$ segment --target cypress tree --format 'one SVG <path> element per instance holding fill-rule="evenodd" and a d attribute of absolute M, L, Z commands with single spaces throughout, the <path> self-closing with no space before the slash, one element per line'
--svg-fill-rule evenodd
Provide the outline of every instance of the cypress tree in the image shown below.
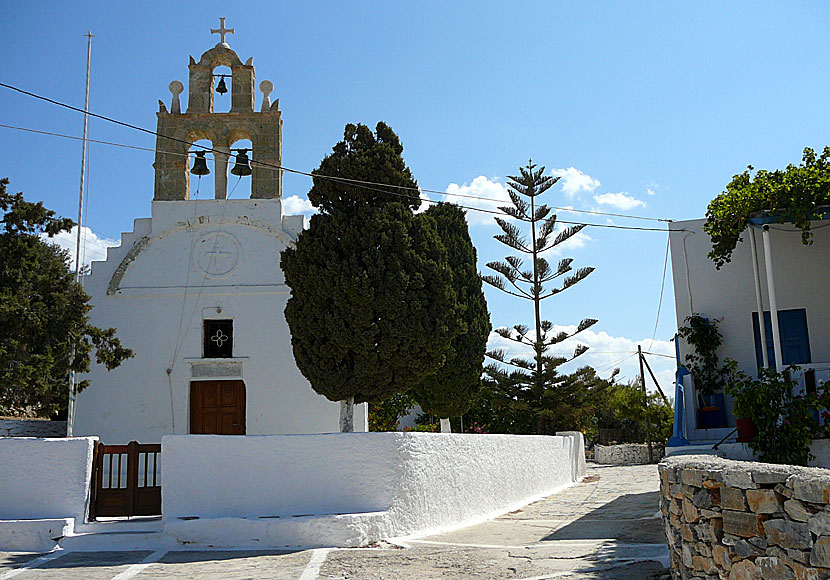
<path fill-rule="evenodd" d="M 412 189 L 418 187 L 401 155 L 403 148 L 396 134 L 385 123 L 378 123 L 375 134 L 364 125 L 346 125 L 343 138 L 314 172 L 314 184 L 307 197 L 321 212 L 311 218 L 309 228 L 299 235 L 295 245 L 282 253 L 282 266 L 291 295 L 284 312 L 292 334 L 292 346 L 297 365 L 314 390 L 333 401 L 341 401 L 341 431 L 352 431 L 351 412 L 354 402 L 377 401 L 412 388 L 443 363 L 452 338 L 459 330 L 458 309 L 447 262 L 447 254 L 432 219 L 412 214 L 421 201 Z M 356 183 L 344 179 L 385 184 L 381 186 Z"/>
<path fill-rule="evenodd" d="M 461 324 L 460 332 L 453 340 L 444 363 L 437 372 L 427 377 L 411 393 L 424 411 L 441 418 L 442 432 L 448 431 L 449 417 L 462 415 L 467 411 L 476 392 L 480 386 L 487 341 L 491 327 L 485 298 L 482 289 L 482 283 L 476 265 L 476 250 L 470 238 L 464 211 L 456 205 L 444 203 L 428 208 L 421 216 L 435 220 L 440 238 L 447 250 L 449 267 L 452 274 L 452 286 L 455 291 L 460 310 Z"/>

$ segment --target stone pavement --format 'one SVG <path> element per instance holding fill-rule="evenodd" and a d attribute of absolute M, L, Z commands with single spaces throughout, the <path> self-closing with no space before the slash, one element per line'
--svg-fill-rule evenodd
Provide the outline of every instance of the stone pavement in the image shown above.
<path fill-rule="evenodd" d="M 303 580 L 496 580 L 507 579 L 526 580 L 571 579 L 642 580 L 665 577 L 668 554 L 658 508 L 658 479 L 656 466 L 589 466 L 588 475 L 582 483 L 494 520 L 450 532 L 415 539 L 407 538 L 364 549 L 320 549 L 292 552 L 270 551 L 212 551 L 54 552 L 47 555 L 0 553 L 0 580 L 24 580 L 58 578 L 65 580 L 142 580 L 161 579 L 238 580 L 246 579 Z"/>

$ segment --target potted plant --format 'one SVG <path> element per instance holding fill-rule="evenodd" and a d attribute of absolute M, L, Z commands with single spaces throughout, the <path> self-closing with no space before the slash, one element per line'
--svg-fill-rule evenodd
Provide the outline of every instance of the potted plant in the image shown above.
<path fill-rule="evenodd" d="M 722 390 L 729 372 L 728 366 L 720 366 L 717 350 L 722 343 L 722 337 L 717 327 L 718 320 L 710 320 L 699 314 L 695 313 L 685 319 L 686 325 L 678 330 L 678 336 L 685 339 L 688 344 L 693 347 L 694 353 L 686 354 L 685 363 L 693 378 L 698 402 L 698 428 L 709 429 L 723 426 L 725 422 L 724 403 Z"/>
<path fill-rule="evenodd" d="M 758 433 L 757 427 L 753 418 L 757 413 L 758 398 L 755 390 L 756 382 L 743 372 L 737 370 L 737 362 L 731 359 L 726 359 L 726 365 L 729 370 L 729 377 L 724 387 L 725 393 L 733 397 L 733 412 L 736 418 L 737 442 L 750 443 Z"/>

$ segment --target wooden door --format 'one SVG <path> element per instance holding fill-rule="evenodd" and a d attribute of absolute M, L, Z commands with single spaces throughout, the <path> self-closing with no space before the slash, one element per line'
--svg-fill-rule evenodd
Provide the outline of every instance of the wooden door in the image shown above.
<path fill-rule="evenodd" d="M 246 405 L 245 386 L 243 381 L 235 380 L 231 381 L 191 381 L 190 406 L 191 411 L 190 424 L 190 434 L 244 435 L 246 431 Z"/>

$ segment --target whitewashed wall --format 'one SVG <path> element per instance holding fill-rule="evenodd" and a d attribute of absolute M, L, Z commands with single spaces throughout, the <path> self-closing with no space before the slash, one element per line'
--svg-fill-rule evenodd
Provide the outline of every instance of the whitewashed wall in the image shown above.
<path fill-rule="evenodd" d="M 77 522 L 83 522 L 88 504 L 93 449 L 95 438 L 49 439 L 21 438 L 0 438 L 0 520 L 73 518 Z"/>
<path fill-rule="evenodd" d="M 734 358 L 743 370 L 753 375 L 756 370 L 755 348 L 753 339 L 752 312 L 757 311 L 748 232 L 744 233 L 733 254 L 732 261 L 718 270 L 707 254 L 711 249 L 710 237 L 702 230 L 705 219 L 672 222 L 670 238 L 676 314 L 678 327 L 682 327 L 686 318 L 693 313 L 699 313 L 709 318 L 721 320 L 719 327 L 724 339 L 721 356 Z M 813 245 L 802 246 L 800 232 L 785 224 L 773 224 L 770 235 L 778 310 L 806 308 L 812 362 L 830 362 L 830 294 L 827 289 L 830 278 L 830 228 L 815 229 Z M 769 308 L 761 231 L 755 233 L 759 256 L 762 297 L 765 311 Z M 681 355 L 685 356 L 688 347 L 681 342 Z M 826 225 L 830 222 L 813 222 L 813 226 Z M 691 234 L 677 230 L 691 230 Z"/>
<path fill-rule="evenodd" d="M 134 350 L 137 355 L 112 372 L 96 364 L 90 374 L 91 386 L 78 396 L 75 435 L 98 435 L 104 443 L 159 442 L 164 434 L 189 434 L 189 391 L 191 378 L 243 379 L 246 387 L 247 434 L 313 433 L 339 431 L 339 405 L 315 393 L 296 367 L 290 343 L 290 334 L 283 312 L 290 293 L 279 265 L 280 255 L 302 226 L 302 216 L 282 216 L 281 201 L 241 199 L 170 202 L 153 202 L 153 218 L 136 220 L 134 232 L 123 234 L 121 247 L 109 248 L 107 262 L 95 262 L 85 287 L 93 298 L 92 322 L 99 326 L 115 326 L 124 345 Z M 234 319 L 234 359 L 202 360 L 202 325 L 205 318 Z M 212 232 L 219 232 L 239 253 L 230 270 L 223 275 L 206 274 L 199 266 L 199 242 Z M 356 429 L 366 428 L 366 405 L 359 405 L 355 412 Z"/>
<path fill-rule="evenodd" d="M 749 238 L 750 232 L 745 232 L 732 255 L 732 260 L 717 270 L 713 261 L 706 255 L 711 249 L 710 237 L 702 230 L 705 219 L 672 222 L 670 237 L 676 315 L 678 328 L 685 325 L 685 319 L 694 312 L 718 321 L 723 338 L 720 356 L 735 359 L 742 370 L 754 376 L 757 370 L 751 313 L 757 309 Z M 777 304 L 779 310 L 802 308 L 806 310 L 811 354 L 813 363 L 830 362 L 830 294 L 827 289 L 830 278 L 830 228 L 815 229 L 813 245 L 803 246 L 799 231 L 786 224 L 773 224 L 770 236 Z M 727 416 L 732 424 L 726 429 L 695 430 L 695 402 L 693 388 L 687 388 L 685 393 L 687 437 L 691 440 L 718 439 L 728 434 L 734 426 L 731 410 L 731 400 L 727 397 Z M 770 310 L 761 231 L 755 231 L 759 260 L 763 308 Z M 685 341 L 681 341 L 681 361 L 690 350 Z M 830 222 L 813 222 L 814 226 L 825 225 Z"/>
<path fill-rule="evenodd" d="M 238 438 L 223 436 L 165 436 L 162 441 L 163 510 L 166 532 L 179 541 L 225 546 L 236 545 L 284 546 L 361 545 L 381 539 L 473 523 L 511 510 L 569 485 L 584 474 L 584 454 L 580 474 L 577 454 L 583 453 L 581 436 L 526 436 L 412 433 L 357 433 L 351 434 L 267 436 Z"/>

